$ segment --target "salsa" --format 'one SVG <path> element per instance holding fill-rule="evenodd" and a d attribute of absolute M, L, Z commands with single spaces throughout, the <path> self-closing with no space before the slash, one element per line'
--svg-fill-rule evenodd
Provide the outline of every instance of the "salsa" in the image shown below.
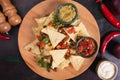
<path fill-rule="evenodd" d="M 80 41 L 78 44 L 78 53 L 83 56 L 86 57 L 93 55 L 94 51 L 95 53 L 96 48 L 95 41 L 93 39 L 89 38 L 85 38 L 81 40 Z"/>

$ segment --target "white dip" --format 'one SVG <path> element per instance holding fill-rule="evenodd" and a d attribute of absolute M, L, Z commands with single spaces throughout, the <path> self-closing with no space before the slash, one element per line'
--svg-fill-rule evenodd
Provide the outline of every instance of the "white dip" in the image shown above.
<path fill-rule="evenodd" d="M 99 77 L 101 77 L 103 79 L 108 79 L 112 78 L 115 73 L 115 68 L 114 64 L 110 63 L 112 62 L 106 61 L 102 61 L 104 62 L 101 62 L 98 68 L 98 73 Z"/>

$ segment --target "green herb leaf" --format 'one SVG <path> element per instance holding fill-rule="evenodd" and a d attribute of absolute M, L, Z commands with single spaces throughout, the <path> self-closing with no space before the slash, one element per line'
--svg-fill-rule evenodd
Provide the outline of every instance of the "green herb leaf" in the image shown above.
<path fill-rule="evenodd" d="M 47 37 L 43 39 L 43 42 L 48 43 L 50 42 L 49 38 Z"/>
<path fill-rule="evenodd" d="M 39 59 L 38 62 L 38 63 L 40 67 L 44 67 L 44 58 L 43 57 Z"/>
<path fill-rule="evenodd" d="M 59 28 L 60 22 L 58 20 L 56 14 L 53 19 L 54 28 Z"/>
<path fill-rule="evenodd" d="M 42 35 L 40 36 L 40 40 L 42 40 L 46 37 L 43 35 Z"/>
<path fill-rule="evenodd" d="M 47 62 L 46 64 L 46 68 L 49 69 L 51 68 L 51 64 Z"/>

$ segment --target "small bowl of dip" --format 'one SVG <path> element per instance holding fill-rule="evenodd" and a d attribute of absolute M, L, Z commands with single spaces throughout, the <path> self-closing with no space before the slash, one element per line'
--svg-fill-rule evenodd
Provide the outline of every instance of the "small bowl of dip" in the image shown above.
<path fill-rule="evenodd" d="M 61 23 L 65 25 L 73 23 L 78 17 L 78 13 L 77 8 L 74 4 L 70 3 L 63 3 L 65 4 L 61 4 L 58 6 L 56 14 L 58 19 Z"/>
<path fill-rule="evenodd" d="M 77 41 L 76 46 L 76 50 L 79 56 L 81 56 L 85 58 L 89 58 L 93 56 L 95 53 L 96 55 L 97 49 L 98 51 L 98 46 L 96 40 L 94 38 L 90 37 L 79 37 L 81 38 Z"/>
<path fill-rule="evenodd" d="M 114 63 L 110 61 L 104 60 L 102 61 L 100 61 L 99 64 L 98 63 L 96 70 L 97 68 L 97 73 L 98 77 L 102 79 L 103 80 L 114 80 L 116 77 L 118 73 L 118 66 Z"/>

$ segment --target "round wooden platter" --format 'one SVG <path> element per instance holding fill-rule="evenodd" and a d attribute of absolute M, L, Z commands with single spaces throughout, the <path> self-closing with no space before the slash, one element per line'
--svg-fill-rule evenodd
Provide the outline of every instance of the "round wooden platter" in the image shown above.
<path fill-rule="evenodd" d="M 56 11 L 58 5 L 64 3 L 69 3 L 67 2 L 75 4 L 78 10 L 79 17 L 82 22 L 83 22 L 91 36 L 92 37 L 97 41 L 98 45 L 98 49 L 99 49 L 100 41 L 100 35 L 99 31 L 98 26 L 93 16 L 92 15 L 85 7 L 78 3 L 74 1 L 70 0 L 46 0 L 48 1 L 44 1 L 40 3 L 34 7 L 28 12 L 24 18 L 19 30 L 18 41 L 19 48 L 21 55 L 25 62 L 29 67 L 31 69 L 36 73 L 41 76 L 49 79 L 60 80 L 72 78 L 79 75 L 89 68 L 89 67 L 92 63 L 96 57 L 97 53 L 92 57 L 84 60 L 83 64 L 82 65 L 82 66 L 79 71 L 75 71 L 71 65 L 70 66 L 65 68 L 66 69 L 57 69 L 57 71 L 56 72 L 51 70 L 49 73 L 46 69 L 42 68 L 39 67 L 35 59 L 33 54 L 29 52 L 24 49 L 25 45 L 29 44 L 31 42 L 35 39 L 35 37 L 32 31 L 32 27 L 37 27 L 37 23 L 35 22 L 35 18 L 40 18 L 46 15 L 47 14 L 51 13 L 52 11 Z"/>

